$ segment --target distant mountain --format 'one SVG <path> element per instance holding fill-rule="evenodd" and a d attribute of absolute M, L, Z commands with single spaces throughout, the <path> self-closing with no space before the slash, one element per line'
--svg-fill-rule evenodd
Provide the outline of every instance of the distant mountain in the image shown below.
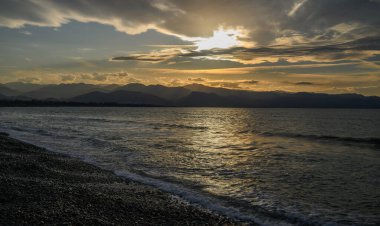
<path fill-rule="evenodd" d="M 182 98 L 178 99 L 175 103 L 179 106 L 185 106 L 206 107 L 224 107 L 229 106 L 227 107 L 237 106 L 237 105 L 236 101 L 235 103 L 231 97 L 231 99 L 213 93 L 195 92 L 191 92 L 190 94 Z"/>
<path fill-rule="evenodd" d="M 36 90 L 31 91 L 23 94 L 24 96 L 39 100 L 51 98 L 60 100 L 67 99 L 80 95 L 96 91 L 110 91 L 118 87 L 119 86 L 112 85 L 102 86 L 90 84 L 76 83 L 78 84 L 68 84 L 50 85 L 44 86 Z"/>
<path fill-rule="evenodd" d="M 224 96 L 231 95 L 235 94 L 237 90 L 226 89 L 224 88 L 210 87 L 200 84 L 199 84 L 193 83 L 195 84 L 190 84 L 182 87 L 184 88 L 193 91 L 198 92 L 209 93 L 213 93 Z"/>
<path fill-rule="evenodd" d="M 68 100 L 73 102 L 90 103 L 107 103 L 128 104 L 150 105 L 163 106 L 167 106 L 171 103 L 159 97 L 153 95 L 130 91 L 118 90 L 113 92 L 107 93 L 97 91 L 75 97 Z"/>
<path fill-rule="evenodd" d="M 264 107 L 293 108 L 380 108 L 380 97 L 367 97 L 356 94 L 339 94 L 335 95 L 314 93 L 292 93 L 270 92 L 261 92 L 257 93 L 253 92 L 249 95 L 237 96 L 222 96 L 215 94 L 202 95 L 198 93 L 194 92 L 177 103 L 180 105 L 191 106 L 209 106 L 232 107 L 255 107 L 260 108 Z"/>
<path fill-rule="evenodd" d="M 39 84 L 29 83 L 17 82 L 13 82 L 11 83 L 7 83 L 3 85 L 9 88 L 20 92 L 21 93 L 32 92 L 30 91 L 36 90 L 45 86 L 47 85 Z"/>
<path fill-rule="evenodd" d="M 9 98 L 10 97 L 0 94 L 0 100 L 8 100 Z"/>
<path fill-rule="evenodd" d="M 279 91 L 261 92 L 210 87 L 198 84 L 193 84 L 181 87 L 168 87 L 160 85 L 146 85 L 135 83 L 122 86 L 114 85 L 103 85 L 81 84 L 74 84 L 46 85 L 32 91 L 20 94 L 9 87 L 0 85 L 0 98 L 12 101 L 28 101 L 34 99 L 51 103 L 67 102 L 84 103 L 92 103 L 101 104 L 101 106 L 108 106 L 114 104 L 135 104 L 139 105 L 172 106 L 213 107 L 255 107 L 306 108 L 380 108 L 380 97 L 368 97 L 357 94 L 337 94 L 337 95 L 318 93 L 308 93 L 304 92 L 296 93 L 283 92 Z M 27 84 L 15 84 L 21 86 L 27 87 Z M 6 97 L 12 93 L 13 97 Z"/>
<path fill-rule="evenodd" d="M 132 83 L 126 85 L 119 88 L 121 90 L 132 91 L 144 93 L 154 95 L 167 100 L 176 100 L 190 94 L 191 92 L 190 90 L 182 87 L 168 87 L 160 85 L 152 85 L 146 86 L 142 84 L 136 83 Z"/>
<path fill-rule="evenodd" d="M 221 96 L 234 96 L 245 99 L 245 101 L 253 100 L 257 101 L 258 100 L 265 100 L 277 98 L 287 94 L 286 92 L 272 91 L 267 91 L 263 92 L 257 91 L 250 91 L 244 90 L 228 89 L 224 88 L 210 87 L 199 84 L 190 84 L 182 87 L 192 91 L 194 91 L 208 93 L 213 93 L 217 94 Z"/>
<path fill-rule="evenodd" d="M 380 108 L 380 97 L 367 97 L 356 94 L 340 94 L 336 95 L 313 93 L 296 93 L 274 92 L 255 92 L 225 89 L 221 88 L 215 88 L 203 86 L 199 86 L 206 92 L 202 92 L 194 91 L 183 97 L 170 101 L 160 97 L 146 93 L 130 91 L 120 90 L 109 93 L 96 92 L 69 99 L 72 101 L 90 103 L 88 102 L 102 103 L 138 104 L 169 106 L 213 107 L 264 107 L 301 108 L 305 107 L 314 108 Z M 133 84 L 134 87 L 144 91 L 144 87 L 139 84 Z M 215 91 L 220 94 L 213 93 Z"/>
<path fill-rule="evenodd" d="M 21 93 L 16 90 L 14 90 L 4 85 L 0 85 L 0 94 L 7 96 L 15 96 L 20 94 Z"/>
<path fill-rule="evenodd" d="M 266 103 L 264 103 L 259 107 L 273 107 L 271 106 L 279 107 L 306 108 L 304 107 L 313 108 L 380 108 L 380 97 L 367 97 L 362 95 L 354 94 L 336 94 L 336 95 L 317 93 L 308 93 L 302 92 L 300 93 L 291 93 L 281 96 Z"/>
<path fill-rule="evenodd" d="M 216 94 L 221 96 L 233 103 L 227 106 L 234 107 L 232 106 L 245 107 L 265 107 L 300 108 L 304 107 L 317 108 L 380 108 L 380 97 L 368 97 L 357 94 L 337 94 L 309 93 L 305 92 L 293 93 L 277 91 L 269 91 L 263 92 L 239 90 L 235 90 L 220 88 L 209 87 L 198 84 L 192 84 L 183 87 L 190 90 Z"/>

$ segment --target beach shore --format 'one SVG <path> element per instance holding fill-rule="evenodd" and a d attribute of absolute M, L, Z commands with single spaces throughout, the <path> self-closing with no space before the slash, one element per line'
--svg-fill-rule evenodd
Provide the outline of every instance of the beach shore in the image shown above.
<path fill-rule="evenodd" d="M 71 225 L 75 224 L 96 225 L 223 225 L 237 225 L 241 223 L 183 202 L 169 194 L 152 187 L 128 180 L 117 176 L 111 172 L 83 162 L 78 159 L 48 151 L 30 144 L 25 143 L 9 137 L 1 132 L 0 137 L 0 225 L 23 225 L 60 224 Z"/>

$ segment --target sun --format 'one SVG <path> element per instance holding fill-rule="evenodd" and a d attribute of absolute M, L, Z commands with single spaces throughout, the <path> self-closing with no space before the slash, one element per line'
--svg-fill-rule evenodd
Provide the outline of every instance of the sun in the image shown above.
<path fill-rule="evenodd" d="M 217 48 L 222 49 L 230 48 L 235 46 L 239 46 L 240 42 L 237 38 L 241 35 L 239 30 L 231 29 L 226 30 L 222 28 L 218 28 L 220 29 L 214 31 L 212 36 L 208 38 L 200 38 L 195 41 L 195 45 L 197 46 L 197 51 L 206 50 Z"/>

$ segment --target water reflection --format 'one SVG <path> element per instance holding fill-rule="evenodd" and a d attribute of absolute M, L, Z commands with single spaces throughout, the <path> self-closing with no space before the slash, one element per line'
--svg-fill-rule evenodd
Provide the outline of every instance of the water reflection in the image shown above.
<path fill-rule="evenodd" d="M 182 184 L 197 191 L 217 196 L 246 212 L 255 213 L 258 207 L 270 213 L 300 219 L 310 219 L 320 223 L 344 221 L 348 224 L 359 224 L 364 221 L 375 222 L 379 213 L 378 203 L 380 180 L 380 154 L 377 150 L 376 139 L 370 142 L 367 138 L 380 138 L 380 115 L 378 111 L 353 110 L 348 112 L 344 110 L 286 109 L 229 109 L 207 108 L 108 108 L 93 109 L 89 108 L 63 109 L 20 109 L 2 109 L 0 126 L 17 132 L 11 128 L 19 128 L 18 134 L 41 144 L 48 144 L 55 149 L 71 154 L 78 154 L 102 163 L 113 169 L 129 171 L 171 182 Z M 356 139 L 336 139 L 333 137 Z"/>

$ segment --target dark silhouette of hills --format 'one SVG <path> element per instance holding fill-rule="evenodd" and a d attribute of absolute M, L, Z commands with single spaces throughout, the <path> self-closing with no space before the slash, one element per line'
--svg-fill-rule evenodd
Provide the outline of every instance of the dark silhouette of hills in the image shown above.
<path fill-rule="evenodd" d="M 153 95 L 130 91 L 118 90 L 110 93 L 106 93 L 97 91 L 82 95 L 70 99 L 68 100 L 72 102 L 89 103 L 106 103 L 127 104 L 137 104 L 148 105 L 167 106 L 171 103 L 159 97 Z"/>
<path fill-rule="evenodd" d="M 21 101 L 25 102 L 34 100 L 34 102 L 44 106 L 54 102 L 55 107 L 59 102 L 71 103 L 75 106 L 81 105 L 88 106 L 88 104 L 106 106 L 128 106 L 132 105 L 141 106 L 171 106 L 194 107 L 263 107 L 268 108 L 272 107 L 285 108 L 380 108 L 380 97 L 370 97 L 357 94 L 338 94 L 334 95 L 330 94 L 301 92 L 299 93 L 292 93 L 277 91 L 261 92 L 210 87 L 198 84 L 193 84 L 181 87 L 168 87 L 160 85 L 151 85 L 147 86 L 142 84 L 134 83 L 122 86 L 114 85 L 110 85 L 104 86 L 88 84 L 71 84 L 47 85 L 40 87 L 34 86 L 35 90 L 21 93 L 17 90 L 14 96 L 5 95 L 0 91 L 0 100 L 3 100 L 10 104 L 10 102 Z M 16 85 L 31 88 L 26 84 L 16 84 Z"/>
<path fill-rule="evenodd" d="M 35 90 L 36 90 L 45 86 L 47 85 L 39 84 L 30 83 L 18 82 L 10 82 L 12 83 L 7 83 L 3 85 L 9 88 L 17 91 L 21 93 L 24 93 L 29 92 Z"/>
<path fill-rule="evenodd" d="M 5 100 L 0 98 L 0 107 L 79 107 L 83 106 L 90 107 L 158 107 L 155 105 L 133 104 L 128 104 L 106 103 L 88 103 L 72 102 L 68 101 L 36 100 Z"/>
<path fill-rule="evenodd" d="M 257 107 L 269 107 L 274 106 L 279 107 L 283 107 L 300 108 L 304 107 L 309 108 L 380 108 L 380 97 L 366 97 L 361 95 L 355 94 L 343 94 L 331 95 L 327 94 L 307 93 L 301 92 L 303 93 L 292 93 L 278 97 L 263 103 L 262 103 Z"/>
<path fill-rule="evenodd" d="M 225 107 L 272 108 L 270 107 L 279 108 L 380 108 L 380 97 L 367 97 L 355 94 L 343 94 L 335 95 L 311 93 L 270 93 L 268 96 L 258 95 L 260 97 L 253 97 L 256 95 L 246 96 L 222 96 L 212 93 L 192 92 L 191 94 L 177 101 L 175 105 L 182 106 L 207 107 Z"/>
<path fill-rule="evenodd" d="M 154 95 L 167 100 L 175 100 L 186 96 L 190 94 L 191 92 L 192 91 L 183 87 L 168 87 L 160 85 L 152 85 L 146 86 L 142 84 L 136 83 L 132 83 L 126 85 L 119 88 L 121 90 L 140 92 L 149 94 Z"/>
<path fill-rule="evenodd" d="M 4 95 L 0 93 L 0 100 L 8 100 L 9 98 L 9 97 Z"/>
<path fill-rule="evenodd" d="M 302 108 L 302 107 L 309 108 L 380 108 L 380 97 L 374 97 L 376 96 L 368 97 L 357 94 L 336 94 L 310 93 L 305 92 L 291 93 L 278 91 L 258 92 L 254 91 L 236 90 L 221 88 L 208 87 L 200 84 L 192 84 L 185 86 L 185 88 L 196 91 L 216 94 L 223 97 L 227 100 L 229 100 L 229 107 L 257 107 Z"/>
<path fill-rule="evenodd" d="M 68 84 L 50 85 L 44 86 L 35 90 L 30 91 L 23 94 L 24 96 L 40 100 L 48 98 L 61 99 L 61 100 L 70 98 L 91 92 L 98 91 L 110 91 L 117 87 L 112 85 L 106 86 L 102 86 L 90 84 L 77 83 L 79 84 Z"/>
<path fill-rule="evenodd" d="M 234 101 L 229 99 L 230 98 L 223 97 L 213 93 L 195 92 L 191 92 L 190 94 L 182 98 L 175 101 L 176 105 L 181 106 L 186 106 L 207 107 L 236 107 L 238 106 Z"/>
<path fill-rule="evenodd" d="M 238 90 L 234 90 L 223 88 L 210 87 L 200 84 L 193 83 L 195 84 L 193 84 L 187 85 L 182 87 L 192 91 L 208 93 L 213 93 L 224 96 L 229 95 L 235 94 L 239 91 Z"/>
<path fill-rule="evenodd" d="M 19 95 L 21 92 L 18 91 L 10 88 L 6 86 L 2 85 L 0 85 L 0 93 L 3 95 L 8 96 L 12 96 Z"/>
<path fill-rule="evenodd" d="M 284 92 L 276 91 L 268 91 L 264 92 L 256 91 L 238 90 L 222 88 L 210 87 L 204 85 L 198 84 L 190 84 L 183 87 L 192 91 L 217 94 L 221 96 L 234 96 L 245 99 L 247 101 L 251 99 L 253 100 L 257 100 L 259 99 L 264 100 L 281 97 L 282 96 L 288 93 Z"/>

